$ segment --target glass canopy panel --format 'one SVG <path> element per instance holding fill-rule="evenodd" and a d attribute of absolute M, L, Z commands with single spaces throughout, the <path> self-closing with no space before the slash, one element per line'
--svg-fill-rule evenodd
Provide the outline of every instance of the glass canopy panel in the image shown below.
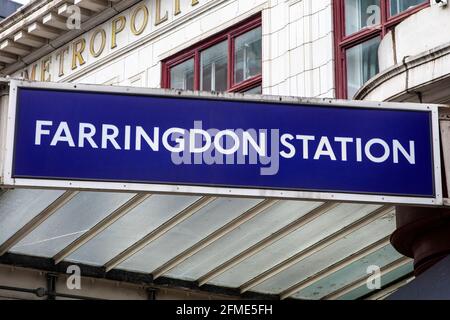
<path fill-rule="evenodd" d="M 265 238 L 317 207 L 323 203 L 315 202 L 289 201 L 282 201 L 261 213 L 254 218 L 215 242 L 167 273 L 167 277 L 180 278 L 186 280 L 196 280 L 206 273 L 232 258 L 239 253 L 250 247 Z"/>
<path fill-rule="evenodd" d="M 69 256 L 67 260 L 79 262 L 87 264 L 102 265 L 145 236 L 194 202 L 200 197 L 186 196 L 175 196 L 153 195 L 117 221 L 105 230 Z"/>
<path fill-rule="evenodd" d="M 298 252 L 316 243 L 327 236 L 340 230 L 347 225 L 359 219 L 380 207 L 376 205 L 354 204 L 341 204 L 299 229 L 277 242 L 244 261 L 210 282 L 211 284 L 228 287 L 238 287 L 253 278 L 281 262 L 289 258 Z"/>
<path fill-rule="evenodd" d="M 121 193 L 81 192 L 70 201 L 56 212 L 26 237 L 10 250 L 16 253 L 47 257 L 52 257 L 112 212 L 131 198 L 135 194 Z"/>
<path fill-rule="evenodd" d="M 362 259 L 354 262 L 346 267 L 314 283 L 308 287 L 291 296 L 294 298 L 301 299 L 321 299 L 341 288 L 364 277 L 369 276 L 367 272 L 367 267 L 373 265 L 379 266 L 380 268 L 402 257 L 395 249 L 389 244 L 384 247 L 368 255 Z"/>
<path fill-rule="evenodd" d="M 381 268 L 397 260 L 403 256 L 399 253 L 389 244 L 382 248 L 376 251 L 340 270 L 302 290 L 302 291 L 292 296 L 295 298 L 304 299 L 321 299 L 341 288 L 362 278 L 371 275 L 367 273 L 367 267 L 372 266 L 377 266 Z"/>
<path fill-rule="evenodd" d="M 381 286 L 382 288 L 404 277 L 409 274 L 411 274 L 414 270 L 414 262 L 411 260 L 410 262 L 392 271 L 381 276 Z M 377 290 L 371 290 L 365 285 L 364 285 L 340 297 L 339 300 L 354 300 L 371 294 L 375 294 Z"/>
<path fill-rule="evenodd" d="M 0 244 L 3 243 L 13 235 L 21 228 L 47 207 L 60 196 L 65 192 L 63 191 L 44 190 L 34 189 L 15 189 L 13 190 L 8 190 L 0 196 Z"/>
<path fill-rule="evenodd" d="M 222 226 L 231 221 L 256 205 L 263 200 L 253 199 L 219 198 L 200 210 L 192 216 L 172 229 L 166 234 L 153 242 L 126 261 L 119 265 L 119 268 L 134 271 L 150 273 L 172 258 L 179 254 L 207 236 Z"/>
<path fill-rule="evenodd" d="M 254 288 L 253 290 L 260 292 L 278 294 L 286 290 L 292 286 L 313 276 L 320 271 L 348 257 L 374 243 L 390 235 L 395 229 L 395 217 L 393 212 L 380 218 L 366 226 L 354 231 L 353 233 L 292 266 L 289 268 Z"/>

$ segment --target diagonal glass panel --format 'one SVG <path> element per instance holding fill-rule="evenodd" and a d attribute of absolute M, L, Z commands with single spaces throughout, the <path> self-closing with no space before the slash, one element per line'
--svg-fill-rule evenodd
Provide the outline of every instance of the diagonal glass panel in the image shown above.
<path fill-rule="evenodd" d="M 196 280 L 203 275 L 227 261 L 246 249 L 257 243 L 302 216 L 321 205 L 321 202 L 286 201 L 282 201 L 257 216 L 253 219 L 247 222 L 235 230 L 188 259 L 168 273 L 167 276 L 174 278 L 179 278 L 187 280 Z"/>
<path fill-rule="evenodd" d="M 12 248 L 12 252 L 37 256 L 52 257 L 85 232 L 131 198 L 135 194 L 123 193 L 82 192 L 77 195 L 25 238 Z"/>
<path fill-rule="evenodd" d="M 321 280 L 302 290 L 293 296 L 294 298 L 303 299 L 320 299 L 351 283 L 369 275 L 367 272 L 367 267 L 375 265 L 381 268 L 393 262 L 402 257 L 401 253 L 398 253 L 390 244 L 386 246 L 360 260 L 355 262 L 344 268 Z"/>
<path fill-rule="evenodd" d="M 155 229 L 184 209 L 199 199 L 199 197 L 187 196 L 177 196 L 153 195 L 117 221 L 105 230 L 69 256 L 67 260 L 88 264 L 103 265 L 111 259 Z"/>
<path fill-rule="evenodd" d="M 31 189 L 16 189 L 6 191 L 0 198 L 0 244 L 4 242 L 17 232 L 21 228 L 32 219 L 41 212 L 60 196 L 64 193 L 64 191 Z"/>
<path fill-rule="evenodd" d="M 410 260 L 410 262 L 392 271 L 381 276 L 381 288 L 413 272 L 414 270 L 414 262 Z M 369 289 L 366 285 L 364 285 L 346 294 L 339 298 L 339 300 L 355 300 L 359 298 L 367 295 L 371 293 L 375 293 L 374 290 Z"/>
<path fill-rule="evenodd" d="M 381 218 L 380 218 L 366 226 L 359 229 L 350 235 L 316 253 L 257 286 L 253 290 L 259 292 L 279 294 L 294 285 L 312 276 L 318 272 L 351 255 L 381 239 L 391 234 L 395 229 L 395 217 L 393 212 Z"/>
<path fill-rule="evenodd" d="M 151 272 L 172 258 L 179 254 L 222 226 L 234 219 L 263 200 L 253 199 L 219 198 L 208 205 L 196 213 L 191 217 L 174 228 L 166 234 L 153 242 L 129 259 L 119 265 L 119 269 L 124 269 L 141 272 Z"/>
<path fill-rule="evenodd" d="M 329 235 L 340 230 L 349 224 L 359 219 L 380 207 L 377 205 L 355 204 L 341 204 L 303 227 L 270 246 L 211 281 L 211 284 L 234 288 L 238 287 L 279 263 L 291 257 L 300 251 L 314 244 Z"/>

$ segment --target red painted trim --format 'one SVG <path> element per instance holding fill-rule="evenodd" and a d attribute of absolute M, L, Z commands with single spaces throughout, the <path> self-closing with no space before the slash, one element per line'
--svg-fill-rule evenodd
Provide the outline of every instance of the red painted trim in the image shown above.
<path fill-rule="evenodd" d="M 390 0 L 384 0 L 386 1 L 380 0 L 381 10 L 380 9 L 381 18 L 380 16 L 381 22 L 381 36 L 384 37 L 387 32 L 385 25 L 385 23 L 387 20 L 389 8 L 389 4 Z"/>
<path fill-rule="evenodd" d="M 197 50 L 194 55 L 194 90 L 199 90 L 200 86 L 200 52 Z"/>
<path fill-rule="evenodd" d="M 262 25 L 262 21 L 261 14 L 259 13 L 251 17 L 238 24 L 227 29 L 220 33 L 206 39 L 190 47 L 163 61 L 162 64 L 161 87 L 164 88 L 170 88 L 170 68 L 191 58 L 194 57 L 194 90 L 200 90 L 200 52 L 210 47 L 223 41 L 228 41 L 228 62 L 227 83 L 228 91 L 233 92 L 247 90 L 262 84 L 262 74 L 238 84 L 234 84 L 234 44 L 235 38 L 246 32 L 259 27 Z"/>
<path fill-rule="evenodd" d="M 342 39 L 339 44 L 342 47 L 351 47 L 368 39 L 372 38 L 376 35 L 380 34 L 382 30 L 382 25 L 371 28 L 365 28 L 362 30 L 354 34 L 348 36 Z"/>
<path fill-rule="evenodd" d="M 228 92 L 241 92 L 246 91 L 253 88 L 258 86 L 262 84 L 262 75 L 257 75 L 257 76 L 250 78 L 240 83 L 235 85 L 228 90 Z"/>
<path fill-rule="evenodd" d="M 234 41 L 232 41 L 232 36 L 230 35 L 229 34 L 227 38 L 228 42 L 228 59 L 227 64 L 228 62 L 227 69 L 228 67 L 227 74 L 227 88 L 231 88 L 234 81 Z"/>
<path fill-rule="evenodd" d="M 336 98 L 347 99 L 347 83 L 346 60 L 346 50 L 361 43 L 378 36 L 384 37 L 389 30 L 408 17 L 431 5 L 428 0 L 422 4 L 394 16 L 390 16 L 390 11 L 389 0 L 380 0 L 381 20 L 380 25 L 370 28 L 365 28 L 355 33 L 348 36 L 345 35 L 345 0 L 333 0 L 333 20 L 335 48 L 335 76 Z"/>

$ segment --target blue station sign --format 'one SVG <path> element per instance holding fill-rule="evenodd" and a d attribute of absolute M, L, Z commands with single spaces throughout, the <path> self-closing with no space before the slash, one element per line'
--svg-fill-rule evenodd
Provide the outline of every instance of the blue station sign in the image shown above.
<path fill-rule="evenodd" d="M 87 86 L 35 84 L 18 83 L 12 86 L 10 111 L 14 116 L 10 137 L 13 152 L 10 157 L 10 178 L 11 184 L 95 189 L 216 194 L 367 201 L 406 203 L 435 203 L 441 196 L 438 172 L 437 107 L 402 104 L 379 105 L 364 103 L 319 100 L 306 102 L 295 98 L 277 99 L 252 96 L 247 98 L 194 94 L 178 94 L 165 91 L 104 88 Z"/>

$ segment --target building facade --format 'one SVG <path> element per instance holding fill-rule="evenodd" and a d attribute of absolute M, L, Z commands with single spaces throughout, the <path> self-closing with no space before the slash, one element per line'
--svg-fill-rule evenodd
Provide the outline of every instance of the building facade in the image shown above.
<path fill-rule="evenodd" d="M 122 86 L 321 98 L 448 103 L 450 94 L 446 86 L 450 73 L 447 47 L 450 40 L 446 27 L 450 20 L 446 1 L 425 0 L 121 0 L 35 0 L 0 23 L 0 75 L 29 80 Z M 159 290 L 159 298 L 224 298 L 246 298 L 240 294 L 253 288 L 255 296 L 267 298 L 328 299 L 383 298 L 414 278 L 413 254 L 401 249 L 399 254 L 389 243 L 389 237 L 396 229 L 394 209 L 370 204 L 340 204 L 336 207 L 326 203 L 295 204 L 284 201 L 248 229 L 249 238 L 237 231 L 228 244 L 232 250 L 223 254 L 228 258 L 216 264 L 211 247 L 198 249 L 195 245 L 214 234 L 219 243 L 218 232 L 233 221 L 225 220 L 205 226 L 200 220 L 177 232 L 187 233 L 193 247 L 184 247 L 178 238 L 179 250 L 172 256 L 160 258 L 172 249 L 160 243 L 161 248 L 122 265 L 127 272 L 157 271 L 170 279 L 144 286 L 126 283 L 119 276 L 91 282 L 79 295 L 119 298 L 147 298 L 150 291 Z M 96 225 L 104 215 L 86 225 L 80 222 L 78 230 L 67 229 L 65 234 L 53 233 L 51 225 L 29 230 L 23 241 L 3 247 L 27 268 L 16 270 L 18 264 L 7 257 L 0 261 L 0 278 L 11 286 L 25 286 L 28 280 L 37 286 L 43 286 L 47 280 L 40 272 L 64 270 L 47 267 L 46 261 L 65 247 L 48 249 L 43 244 L 50 239 L 69 236 L 68 245 L 79 235 Z M 34 197 L 49 205 L 62 194 L 29 191 L 6 191 L 0 200 L 0 214 L 6 225 L 17 221 L 7 215 L 6 209 L 18 202 L 25 206 Z M 235 213 L 234 219 L 254 208 L 255 202 L 248 200 L 224 202 L 211 210 L 210 215 L 223 215 L 227 206 Z M 383 287 L 373 290 L 366 288 L 367 263 L 380 266 L 383 277 Z M 91 261 L 88 252 L 82 250 L 71 261 L 97 266 L 109 261 Z M 178 211 L 193 201 L 181 197 L 176 200 L 159 199 L 164 204 L 149 204 L 153 208 L 166 209 L 165 201 L 178 203 Z M 98 198 L 98 203 L 108 203 L 110 211 L 127 200 L 115 194 L 116 199 Z M 86 205 L 94 195 L 88 193 L 77 196 L 81 202 L 79 210 L 93 214 Z M 59 275 L 58 290 L 67 294 L 66 276 Z M 208 230 L 198 238 L 191 234 L 199 225 Z M 153 257 L 161 263 L 144 269 L 145 262 Z M 300 220 L 299 211 L 315 215 L 311 220 Z M 116 281 L 125 287 L 120 293 L 111 289 Z M 15 235 L 3 230 L 9 236 L 0 237 L 0 245 Z M 202 261 L 209 261 L 201 272 L 195 268 Z M 177 267 L 161 270 L 171 260 Z M 202 290 L 196 281 L 206 283 L 210 289 Z M 31 219 L 24 208 L 20 208 L 24 219 Z M 4 297 L 15 297 L 11 293 L 0 289 Z M 53 220 L 54 227 L 63 220 Z M 446 252 L 448 248 L 440 248 L 439 253 Z M 275 218 L 278 213 L 285 221 Z M 67 208 L 61 215 L 70 214 Z M 35 260 L 26 256 L 40 256 Z M 21 293 L 16 296 L 31 298 Z"/>

